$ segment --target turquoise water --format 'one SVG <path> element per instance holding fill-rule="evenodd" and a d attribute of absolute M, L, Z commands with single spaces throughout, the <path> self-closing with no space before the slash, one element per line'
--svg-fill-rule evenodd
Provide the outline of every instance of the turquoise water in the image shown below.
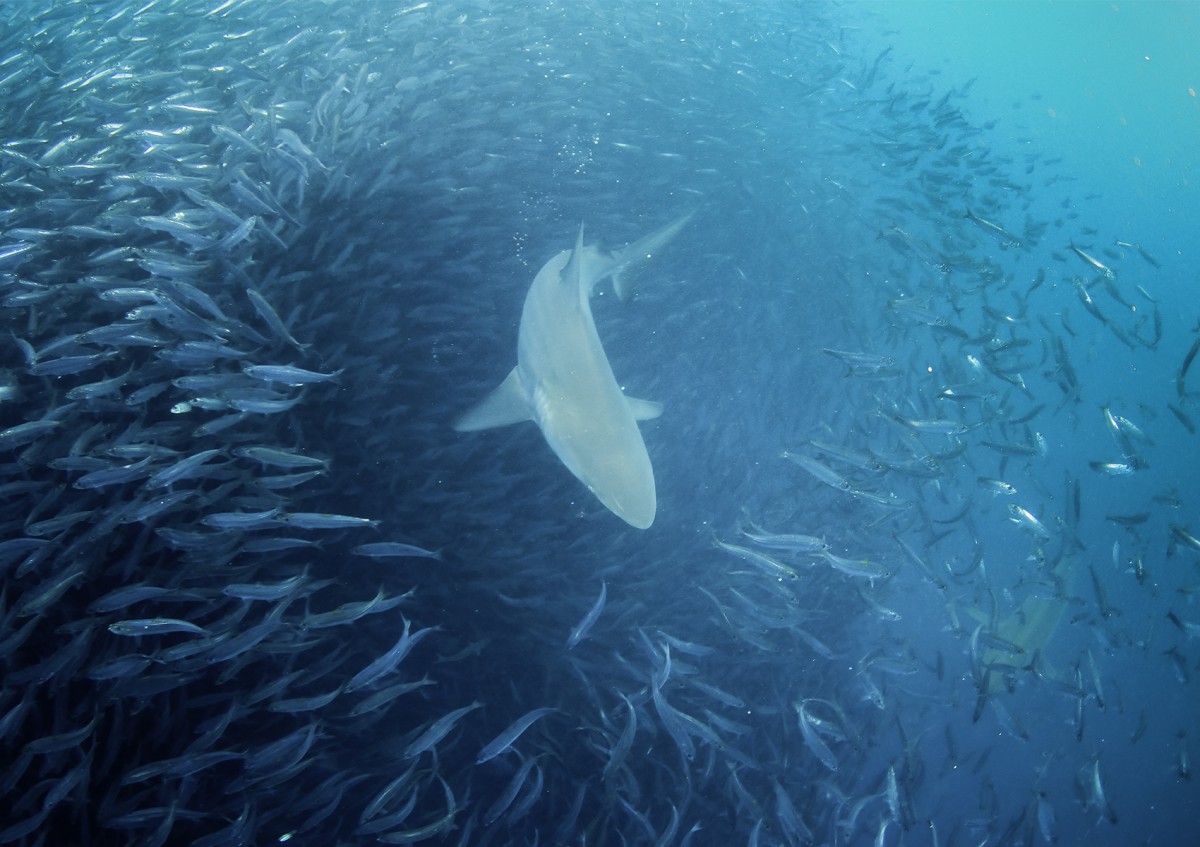
<path fill-rule="evenodd" d="M 936 74 L 946 82 L 977 79 L 965 110 L 978 122 L 996 121 L 995 134 L 1013 144 L 1036 144 L 1065 157 L 1060 167 L 1073 177 L 1088 180 L 1088 193 L 1097 193 L 1096 204 L 1117 229 L 1154 221 L 1156 232 L 1147 235 L 1146 243 L 1186 261 L 1188 246 L 1184 237 L 1194 202 L 1197 151 L 1194 139 L 1200 117 L 1200 64 L 1190 43 L 1200 25 L 1200 13 L 1193 4 L 1176 2 L 1005 2 L 999 3 L 899 2 L 872 5 L 882 30 L 864 34 L 882 48 L 892 44 L 898 65 Z"/>

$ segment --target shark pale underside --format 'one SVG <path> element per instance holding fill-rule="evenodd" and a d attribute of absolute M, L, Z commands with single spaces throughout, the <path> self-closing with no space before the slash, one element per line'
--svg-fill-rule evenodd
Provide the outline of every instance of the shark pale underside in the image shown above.
<path fill-rule="evenodd" d="M 657 417 L 663 411 L 659 404 L 625 396 L 617 383 L 598 336 L 590 306 L 590 294 L 598 283 L 611 276 L 617 295 L 623 299 L 629 294 L 622 273 L 636 262 L 649 259 L 688 222 L 690 214 L 612 254 L 593 246 L 584 246 L 582 225 L 572 250 L 562 251 L 548 261 L 537 274 L 525 298 L 518 334 L 517 364 L 502 384 L 454 423 L 456 431 L 474 431 L 533 420 L 560 461 L 612 512 L 636 528 L 649 528 L 656 514 L 656 494 L 652 466 L 636 422 Z"/>

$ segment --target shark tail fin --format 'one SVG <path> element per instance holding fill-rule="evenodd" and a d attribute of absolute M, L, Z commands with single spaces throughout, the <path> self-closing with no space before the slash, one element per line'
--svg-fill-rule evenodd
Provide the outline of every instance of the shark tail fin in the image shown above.
<path fill-rule="evenodd" d="M 695 209 L 665 226 L 630 244 L 613 255 L 611 271 L 614 288 L 619 299 L 623 301 L 628 299 L 632 291 L 632 285 L 622 273 L 636 262 L 651 259 L 655 253 L 667 244 L 690 220 L 696 214 Z"/>
<path fill-rule="evenodd" d="M 453 427 L 458 432 L 470 432 L 505 426 L 525 421 L 532 420 L 523 384 L 517 368 L 515 367 L 500 385 L 454 422 Z"/>

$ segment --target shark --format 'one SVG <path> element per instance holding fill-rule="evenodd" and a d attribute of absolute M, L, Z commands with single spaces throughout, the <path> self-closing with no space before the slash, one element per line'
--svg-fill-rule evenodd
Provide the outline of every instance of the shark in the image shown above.
<path fill-rule="evenodd" d="M 1047 578 L 1059 587 L 1054 592 L 1036 591 L 1027 595 L 1018 607 L 1001 619 L 995 612 L 989 614 L 980 609 L 969 609 L 968 614 L 980 624 L 990 628 L 1002 646 L 984 646 L 980 651 L 979 666 L 986 669 L 994 665 L 1021 665 L 1041 676 L 1053 679 L 1066 679 L 1065 675 L 1050 665 L 1046 653 L 1050 650 L 1060 623 L 1070 605 L 1079 557 L 1072 553 L 1066 553 L 1046 571 Z M 1003 673 L 987 674 L 981 685 L 981 694 L 996 693 L 1007 688 L 1008 682 Z"/>
<path fill-rule="evenodd" d="M 647 530 L 655 519 L 657 503 L 653 469 L 637 422 L 657 418 L 663 410 L 659 403 L 626 396 L 618 384 L 600 340 L 590 306 L 591 293 L 604 279 L 611 279 L 618 299 L 627 300 L 632 290 L 625 273 L 635 265 L 653 258 L 689 221 L 694 211 L 613 253 L 583 242 L 582 223 L 573 248 L 556 254 L 539 270 L 525 297 L 518 331 L 517 364 L 499 386 L 453 423 L 455 431 L 472 432 L 530 421 L 537 425 L 550 448 L 572 474 L 590 490 L 607 509 L 633 527 Z"/>

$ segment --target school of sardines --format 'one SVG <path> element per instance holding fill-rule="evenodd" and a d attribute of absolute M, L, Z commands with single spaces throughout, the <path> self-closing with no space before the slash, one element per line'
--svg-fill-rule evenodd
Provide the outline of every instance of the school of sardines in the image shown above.
<path fill-rule="evenodd" d="M 1092 482 L 1154 477 L 1155 438 L 1195 434 L 1197 338 L 1179 364 L 1165 409 L 1105 385 L 1097 354 L 1149 363 L 1191 329 L 1161 313 L 1153 280 L 1161 262 L 1136 240 L 1088 229 L 1046 158 L 997 156 L 960 109 L 970 93 L 895 69 L 888 54 L 856 59 L 854 10 L 749 4 L 631 5 L 618 20 L 606 4 L 266 2 L 262 0 L 13 3 L 0 8 L 0 810 L 0 844 L 326 844 L 575 845 L 1031 844 L 1128 831 L 1109 758 L 1156 743 L 1153 768 L 1190 780 L 1187 727 L 1165 724 L 1110 668 L 1133 655 L 1191 686 L 1198 541 L 1179 490 L 1091 499 Z M 518 429 L 504 442 L 462 439 L 448 425 L 495 380 L 474 364 L 498 352 L 532 272 L 585 221 L 617 244 L 649 231 L 630 209 L 657 225 L 692 207 L 690 278 L 661 290 L 648 279 L 618 326 L 597 306 L 611 352 L 667 410 L 648 438 L 664 513 L 646 534 L 623 527 Z M 1122 598 L 1154 588 L 1154 629 L 1138 625 Z M 1082 433 L 1100 434 L 1083 468 L 1061 457 Z M 1031 205 L 1031 196 L 1062 198 L 1062 215 Z M 631 367 L 658 331 L 653 360 Z"/>

